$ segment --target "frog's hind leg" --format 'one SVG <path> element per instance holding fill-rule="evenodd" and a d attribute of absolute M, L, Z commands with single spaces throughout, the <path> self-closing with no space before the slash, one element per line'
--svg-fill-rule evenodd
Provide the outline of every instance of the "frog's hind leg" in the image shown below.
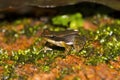
<path fill-rule="evenodd" d="M 86 43 L 86 40 L 84 36 L 76 36 L 73 42 L 73 47 L 75 48 L 76 52 L 80 52 L 84 47 Z"/>
<path fill-rule="evenodd" d="M 64 42 L 61 43 L 62 45 L 65 49 L 64 53 L 65 53 L 66 56 L 70 51 L 72 47 L 69 45 L 68 45 Z"/>

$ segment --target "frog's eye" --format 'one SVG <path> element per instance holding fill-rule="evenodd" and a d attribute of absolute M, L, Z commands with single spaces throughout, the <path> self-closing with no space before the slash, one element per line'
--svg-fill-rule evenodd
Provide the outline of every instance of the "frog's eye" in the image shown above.
<path fill-rule="evenodd" d="M 53 35 L 51 35 L 50 38 L 55 38 L 55 36 Z"/>
<path fill-rule="evenodd" d="M 53 35 L 47 35 L 46 37 L 52 38 L 56 37 Z"/>

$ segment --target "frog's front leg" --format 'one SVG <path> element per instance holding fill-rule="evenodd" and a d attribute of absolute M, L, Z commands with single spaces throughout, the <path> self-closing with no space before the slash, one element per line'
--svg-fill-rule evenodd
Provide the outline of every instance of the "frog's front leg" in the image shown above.
<path fill-rule="evenodd" d="M 45 53 L 50 50 L 52 50 L 52 48 L 48 47 L 48 43 L 44 37 L 41 42 L 43 47 L 42 51 L 44 51 L 44 53 Z"/>
<path fill-rule="evenodd" d="M 72 47 L 64 42 L 63 40 L 61 43 L 61 45 L 65 48 L 65 52 L 63 52 L 67 55 L 70 51 Z"/>
<path fill-rule="evenodd" d="M 73 47 L 75 48 L 76 52 L 80 52 L 80 49 L 81 51 L 84 47 L 86 43 L 86 38 L 83 36 L 78 36 L 80 35 L 76 36 L 73 42 Z"/>

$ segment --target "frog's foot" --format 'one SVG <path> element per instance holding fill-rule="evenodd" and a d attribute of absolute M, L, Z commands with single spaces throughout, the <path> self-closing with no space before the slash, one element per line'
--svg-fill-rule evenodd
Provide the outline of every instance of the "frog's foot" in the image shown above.
<path fill-rule="evenodd" d="M 70 51 L 72 47 L 71 46 L 67 46 L 67 48 L 66 48 L 64 53 L 67 55 Z"/>

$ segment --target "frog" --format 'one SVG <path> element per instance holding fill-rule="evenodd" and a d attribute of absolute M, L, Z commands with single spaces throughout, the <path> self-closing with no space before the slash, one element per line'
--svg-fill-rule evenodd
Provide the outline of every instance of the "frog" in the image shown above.
<path fill-rule="evenodd" d="M 46 42 L 44 43 L 49 43 L 55 45 L 53 46 L 63 47 L 65 50 L 66 55 L 69 51 L 70 53 L 70 49 L 71 51 L 72 49 L 76 51 L 76 52 L 80 52 L 84 47 L 86 43 L 86 37 L 82 35 L 79 34 L 79 31 L 73 30 L 66 30 L 64 31 L 57 31 L 59 32 L 51 31 L 43 32 L 42 36 L 44 41 Z M 45 34 L 46 33 L 48 34 Z"/>

